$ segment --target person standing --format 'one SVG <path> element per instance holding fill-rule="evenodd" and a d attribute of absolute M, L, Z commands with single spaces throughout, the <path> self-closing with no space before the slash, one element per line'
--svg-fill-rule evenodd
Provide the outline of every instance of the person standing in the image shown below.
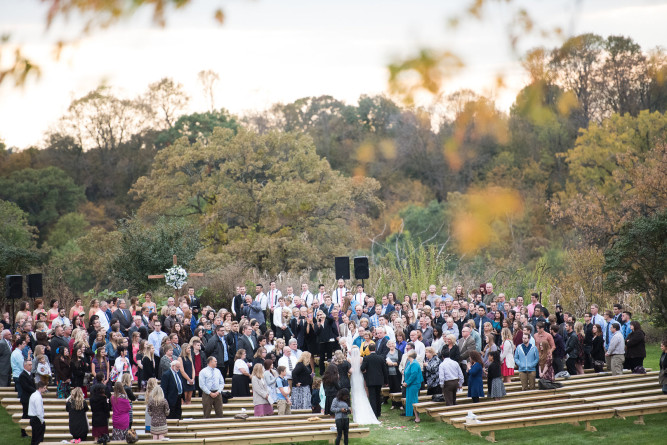
<path fill-rule="evenodd" d="M 621 375 L 623 371 L 623 365 L 625 353 L 625 343 L 620 329 L 620 325 L 616 322 L 611 322 L 610 331 L 611 339 L 606 354 L 609 359 L 609 366 L 612 375 Z"/>
<path fill-rule="evenodd" d="M 419 390 L 423 381 L 423 377 L 421 367 L 416 359 L 417 355 L 414 350 L 411 350 L 406 353 L 406 360 L 407 360 L 404 372 L 404 380 L 403 385 L 406 389 L 405 416 L 408 417 L 415 416 L 415 422 L 419 423 L 420 421 L 418 413 L 413 410 L 413 404 L 418 402 Z"/>
<path fill-rule="evenodd" d="M 310 361 L 311 356 L 309 352 L 302 352 L 301 355 L 292 372 L 292 407 L 295 409 L 311 409 L 311 389 L 314 372 L 311 368 Z"/>
<path fill-rule="evenodd" d="M 154 440 L 164 440 L 168 430 L 167 419 L 170 413 L 170 410 L 168 402 L 165 397 L 162 387 L 156 386 L 151 393 L 150 402 L 147 403 L 147 412 L 151 419 L 151 426 L 150 431 Z"/>
<path fill-rule="evenodd" d="M 91 391 L 90 404 L 92 415 L 92 434 L 94 441 L 109 434 L 108 427 L 108 421 L 110 413 L 110 407 L 105 393 L 106 385 L 99 383 L 92 387 Z"/>
<path fill-rule="evenodd" d="M 0 387 L 5 387 L 10 385 L 10 378 L 12 374 L 11 361 L 12 348 L 11 347 L 11 331 L 8 329 L 4 329 L 0 335 Z"/>
<path fill-rule="evenodd" d="M 263 364 L 258 363 L 253 367 L 252 376 L 253 397 L 254 415 L 256 417 L 269 416 L 273 414 L 273 406 L 269 398 L 270 396 L 268 388 L 264 379 L 265 369 Z"/>
<path fill-rule="evenodd" d="M 341 388 L 338 392 L 331 405 L 331 411 L 335 416 L 335 420 L 337 435 L 335 442 L 335 445 L 339 445 L 342 437 L 343 439 L 344 445 L 348 445 L 349 425 L 349 415 L 352 411 L 350 407 L 350 394 L 348 388 Z"/>
<path fill-rule="evenodd" d="M 181 403 L 183 395 L 183 382 L 180 376 L 180 362 L 175 360 L 171 362 L 170 370 L 163 374 L 160 385 L 164 395 L 164 399 L 167 401 L 169 409 L 168 419 L 180 419 L 182 412 Z"/>
<path fill-rule="evenodd" d="M 291 413 L 291 405 L 290 390 L 286 377 L 285 379 L 286 371 L 285 366 L 279 366 L 277 370 L 278 374 L 278 378 L 276 379 L 276 383 L 277 393 L 276 391 L 278 414 L 279 416 L 290 415 Z"/>
<path fill-rule="evenodd" d="M 514 356 L 515 363 L 518 365 L 518 370 L 522 388 L 523 391 L 535 389 L 535 368 L 539 361 L 539 355 L 536 347 L 530 344 L 530 334 L 524 332 L 522 337 L 523 341 L 516 349 Z"/>
<path fill-rule="evenodd" d="M 110 400 L 113 412 L 112 417 L 113 426 L 111 439 L 115 441 L 125 441 L 130 422 L 131 405 L 122 383 L 121 381 L 116 381 L 114 384 L 114 393 Z"/>
<path fill-rule="evenodd" d="M 387 364 L 384 358 L 376 353 L 375 343 L 369 345 L 370 354 L 363 359 L 360 369 L 363 374 L 368 390 L 368 395 L 371 406 L 376 417 L 379 421 L 381 413 L 382 397 L 381 387 L 388 383 L 388 373 Z"/>
<path fill-rule="evenodd" d="M 35 381 L 31 375 L 32 367 L 32 362 L 29 358 L 28 360 L 23 361 L 23 370 L 16 379 L 16 383 L 21 404 L 23 408 L 22 419 L 29 419 L 29 415 L 28 417 L 30 397 L 37 389 Z M 23 428 L 21 431 L 22 438 L 28 436 Z"/>
<path fill-rule="evenodd" d="M 76 387 L 72 390 L 70 398 L 66 403 L 66 410 L 68 413 L 69 427 L 69 431 L 74 440 L 82 441 L 86 441 L 89 430 L 87 416 L 86 414 L 89 409 L 82 390 L 80 387 Z"/>
<path fill-rule="evenodd" d="M 579 341 L 579 339 L 576 332 L 574 332 L 574 322 L 566 322 L 566 331 L 568 335 L 566 343 L 566 353 L 568 357 L 566 363 L 567 370 L 570 375 L 577 375 L 577 370 L 576 365 L 582 352 L 581 348 L 582 346 Z"/>
<path fill-rule="evenodd" d="M 25 358 L 23 354 L 23 350 L 26 346 L 27 342 L 26 338 L 23 335 L 14 342 L 14 349 L 10 357 L 12 376 L 19 398 L 22 398 L 22 390 L 18 382 L 19 377 L 23 373 L 24 369 L 24 364 Z"/>
<path fill-rule="evenodd" d="M 626 344 L 625 365 L 624 367 L 632 371 L 637 367 L 643 367 L 643 361 L 646 356 L 645 341 L 645 334 L 641 327 L 640 323 L 636 321 L 629 322 L 630 327 L 630 331 L 625 342 Z M 622 328 L 621 331 L 623 333 Z"/>
<path fill-rule="evenodd" d="M 202 401 L 204 418 L 210 418 L 211 407 L 214 409 L 216 418 L 221 418 L 223 414 L 222 398 L 221 393 L 224 388 L 224 379 L 222 374 L 217 365 L 217 359 L 213 356 L 207 358 L 207 366 L 200 371 L 199 378 L 199 383 L 202 393 Z"/>
<path fill-rule="evenodd" d="M 472 399 L 473 403 L 479 402 L 479 398 L 484 397 L 483 382 L 483 366 L 481 354 L 477 351 L 472 351 L 470 354 L 470 362 L 468 362 L 468 373 L 469 377 L 468 384 L 468 391 L 467 395 Z"/>
<path fill-rule="evenodd" d="M 44 410 L 42 394 L 46 391 L 47 387 L 41 380 L 37 385 L 37 390 L 30 395 L 29 401 L 28 416 L 30 420 L 30 425 L 32 430 L 31 445 L 37 445 L 44 440 L 45 426 Z"/>
<path fill-rule="evenodd" d="M 456 405 L 456 394 L 458 389 L 462 388 L 464 381 L 463 373 L 459 364 L 450 358 L 450 351 L 443 348 L 441 352 L 442 361 L 439 367 L 439 382 L 442 388 L 443 396 L 445 400 L 446 406 L 451 406 Z"/>

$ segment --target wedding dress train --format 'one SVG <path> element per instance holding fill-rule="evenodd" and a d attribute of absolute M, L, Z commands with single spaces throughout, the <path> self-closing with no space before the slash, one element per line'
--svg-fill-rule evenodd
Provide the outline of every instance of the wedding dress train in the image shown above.
<path fill-rule="evenodd" d="M 351 405 L 354 422 L 361 425 L 376 424 L 380 424 L 372 409 L 365 389 L 365 382 L 362 374 L 360 370 L 361 360 L 359 347 L 353 346 L 350 351 L 349 359 L 351 366 Z"/>

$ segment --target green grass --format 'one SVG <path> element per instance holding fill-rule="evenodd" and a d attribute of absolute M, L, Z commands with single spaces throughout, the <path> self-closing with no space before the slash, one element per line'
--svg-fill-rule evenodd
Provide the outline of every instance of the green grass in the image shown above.
<path fill-rule="evenodd" d="M 644 417 L 646 425 L 635 425 L 632 418 L 624 420 L 618 419 L 599 420 L 591 423 L 599 430 L 593 433 L 584 431 L 584 425 L 577 427 L 568 424 L 564 424 L 500 431 L 496 433 L 496 439 L 500 442 L 508 444 L 550 444 L 555 443 L 571 445 L 578 444 L 588 444 L 592 441 L 604 441 L 608 443 L 628 443 L 635 445 L 665 443 L 665 425 L 667 425 L 667 413 Z M 382 425 L 371 427 L 371 434 L 368 438 L 351 440 L 356 445 L 383 444 L 396 445 L 426 443 L 451 444 L 465 443 L 480 444 L 489 444 L 485 440 L 453 427 L 447 424 L 433 421 L 429 416 L 422 416 L 422 422 L 417 425 L 399 416 L 399 410 L 390 410 L 387 404 L 383 406 Z M 5 409 L 0 407 L 0 435 L 3 444 L 29 444 L 29 438 L 20 438 L 20 427 L 11 420 Z M 660 349 L 658 345 L 649 345 L 647 349 L 647 358 L 644 364 L 646 368 L 659 369 Z M 320 441 L 315 444 L 326 445 L 327 441 Z"/>

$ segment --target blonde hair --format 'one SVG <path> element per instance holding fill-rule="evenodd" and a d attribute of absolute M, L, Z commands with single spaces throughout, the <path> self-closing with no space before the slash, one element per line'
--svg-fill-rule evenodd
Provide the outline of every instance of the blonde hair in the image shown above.
<path fill-rule="evenodd" d="M 121 381 L 116 381 L 113 386 L 114 392 L 113 397 L 118 398 L 127 398 L 127 395 L 124 389 L 123 384 Z"/>
<path fill-rule="evenodd" d="M 158 405 L 162 403 L 165 399 L 164 397 L 164 393 L 162 389 L 159 385 L 156 385 L 152 390 L 150 394 L 151 395 L 149 403 L 153 405 Z"/>
<path fill-rule="evenodd" d="M 129 373 L 124 373 L 121 378 L 121 381 L 124 386 L 131 387 L 132 385 L 132 375 Z"/>
<path fill-rule="evenodd" d="M 336 350 L 334 353 L 334 362 L 338 364 L 342 363 L 345 359 L 345 358 L 342 351 L 340 350 Z"/>
<path fill-rule="evenodd" d="M 511 331 L 510 332 L 509 328 L 503 328 L 501 331 L 501 337 L 503 342 L 507 340 L 511 340 L 513 339 Z"/>
<path fill-rule="evenodd" d="M 435 348 L 429 346 L 425 348 L 425 352 L 429 352 L 431 354 L 435 356 L 436 354 Z"/>
<path fill-rule="evenodd" d="M 152 397 L 152 393 L 154 389 L 158 386 L 157 379 L 155 378 L 150 378 L 147 382 L 145 394 L 146 401 L 147 405 L 151 401 Z"/>
<path fill-rule="evenodd" d="M 254 365 L 252 372 L 252 376 L 256 377 L 261 380 L 264 376 L 264 366 L 265 365 L 258 363 Z"/>
<path fill-rule="evenodd" d="M 583 334 L 584 328 L 583 329 L 583 325 L 580 321 L 576 321 L 574 325 L 574 329 L 577 334 Z"/>
<path fill-rule="evenodd" d="M 311 353 L 307 351 L 303 351 L 298 361 L 299 362 L 303 363 L 306 366 L 310 366 Z"/>
<path fill-rule="evenodd" d="M 70 400 L 71 401 L 74 408 L 74 409 L 78 410 L 82 410 L 84 406 L 84 397 L 81 388 L 77 387 L 76 387 L 74 388 L 73 388 L 71 393 Z"/>
<path fill-rule="evenodd" d="M 454 344 L 456 344 L 457 340 L 455 336 L 452 334 L 448 334 L 447 336 L 446 334 L 446 339 L 451 341 Z"/>

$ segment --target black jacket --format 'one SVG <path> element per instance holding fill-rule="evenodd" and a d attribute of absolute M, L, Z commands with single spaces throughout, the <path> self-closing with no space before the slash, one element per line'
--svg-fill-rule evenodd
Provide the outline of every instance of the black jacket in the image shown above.
<path fill-rule="evenodd" d="M 307 368 L 302 362 L 298 362 L 294 368 L 292 372 L 292 386 L 295 387 L 299 383 L 301 383 L 301 387 L 306 386 L 310 387 L 312 384 L 311 370 L 309 365 Z"/>
<path fill-rule="evenodd" d="M 381 386 L 387 384 L 388 380 L 388 371 L 385 359 L 376 353 L 371 353 L 363 359 L 360 369 L 364 374 L 364 376 L 367 386 Z"/>
<path fill-rule="evenodd" d="M 581 347 L 577 334 L 573 331 L 568 337 L 566 345 L 566 354 L 569 354 L 568 360 L 573 359 L 578 359 L 581 351 L 580 347 Z"/>
<path fill-rule="evenodd" d="M 233 362 L 237 349 L 237 343 L 241 336 L 241 333 L 229 332 L 226 336 L 227 343 L 228 347 L 229 360 Z"/>
<path fill-rule="evenodd" d="M 630 332 L 627 337 L 626 342 L 626 357 L 631 358 L 646 358 L 645 339 L 645 333 L 641 330 L 636 330 Z"/>
<path fill-rule="evenodd" d="M 383 358 L 384 359 L 386 359 L 386 356 L 389 351 L 387 344 L 389 340 L 387 337 L 383 337 L 383 338 L 377 341 L 376 342 L 376 354 Z"/>
<path fill-rule="evenodd" d="M 110 414 L 111 408 L 106 396 L 93 393 L 90 398 L 90 405 L 92 413 L 92 427 L 104 426 L 108 426 L 108 422 Z"/>
<path fill-rule="evenodd" d="M 323 324 L 324 325 L 316 324 L 315 327 L 315 331 L 318 337 L 318 341 L 321 343 L 329 342 L 337 338 L 337 332 L 335 328 L 335 322 L 333 318 L 328 314 Z"/>
<path fill-rule="evenodd" d="M 204 351 L 207 357 L 214 356 L 217 360 L 218 366 L 223 367 L 225 363 L 224 356 L 224 349 L 223 340 L 227 346 L 227 360 L 233 360 L 233 356 L 230 356 L 229 346 L 227 343 L 227 339 L 225 338 L 221 341 L 217 335 L 213 335 L 207 342 Z"/>
<path fill-rule="evenodd" d="M 29 402 L 30 397 L 36 390 L 36 385 L 34 380 L 29 373 L 24 370 L 20 375 L 18 381 L 18 386 L 20 386 L 22 391 L 22 395 L 20 399 L 21 405 L 27 406 Z"/>
<path fill-rule="evenodd" d="M 239 349 L 245 349 L 247 358 L 252 357 L 256 351 L 258 347 L 258 342 L 254 337 L 252 340 L 252 345 L 249 339 L 246 336 L 242 335 L 239 338 L 238 343 Z"/>
<path fill-rule="evenodd" d="M 160 385 L 164 393 L 165 398 L 167 401 L 170 407 L 175 406 L 177 402 L 179 397 L 177 384 L 175 380 L 174 373 L 171 371 L 165 372 L 161 381 Z M 181 387 L 183 386 L 184 380 L 179 376 L 181 383 Z"/>

